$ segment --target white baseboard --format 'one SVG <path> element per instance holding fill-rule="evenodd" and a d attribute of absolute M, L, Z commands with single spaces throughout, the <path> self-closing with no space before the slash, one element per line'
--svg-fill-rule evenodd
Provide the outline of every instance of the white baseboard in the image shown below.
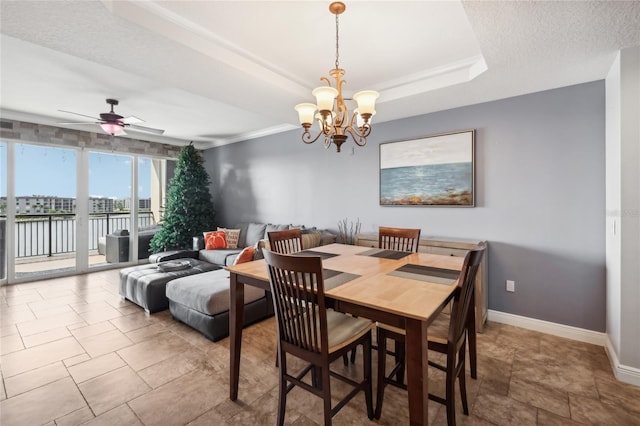
<path fill-rule="evenodd" d="M 617 355 L 611 342 L 607 334 L 606 339 L 605 349 L 609 358 L 615 377 L 620 381 L 638 386 L 640 386 L 640 369 L 620 364 Z"/>
<path fill-rule="evenodd" d="M 616 379 L 622 382 L 640 386 L 640 369 L 620 364 L 617 355 L 607 334 L 565 325 L 550 322 L 492 310 L 488 310 L 488 320 L 496 322 L 515 326 L 561 337 L 593 344 L 604 347 L 610 361 Z"/>
<path fill-rule="evenodd" d="M 601 346 L 605 346 L 606 342 L 606 334 L 601 332 L 597 332 L 580 328 L 517 315 L 493 310 L 488 310 L 488 320 L 515 326 L 544 333 Z"/>

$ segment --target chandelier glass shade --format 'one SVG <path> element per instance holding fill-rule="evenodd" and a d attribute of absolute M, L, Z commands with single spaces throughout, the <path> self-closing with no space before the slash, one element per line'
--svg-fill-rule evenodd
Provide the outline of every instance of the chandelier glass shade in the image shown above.
<path fill-rule="evenodd" d="M 299 120 L 304 130 L 302 137 L 303 142 L 311 144 L 324 135 L 324 145 L 327 149 L 333 142 L 336 146 L 337 152 L 341 152 L 341 145 L 347 141 L 349 134 L 358 146 L 364 146 L 371 131 L 371 119 L 375 112 L 375 101 L 379 96 L 378 92 L 367 90 L 356 93 L 353 98 L 357 103 L 357 107 L 350 116 L 345 103 L 342 92 L 342 87 L 345 82 L 343 78 L 346 70 L 339 68 L 339 15 L 344 12 L 346 6 L 341 2 L 335 2 L 330 4 L 329 9 L 336 16 L 336 53 L 335 68 L 330 70 L 329 74 L 333 80 L 333 84 L 326 76 L 320 79 L 328 85 L 318 87 L 311 92 L 316 99 L 316 104 L 307 103 L 296 104 L 295 109 L 299 115 Z M 310 131 L 315 120 L 319 126 L 319 133 L 313 138 Z"/>

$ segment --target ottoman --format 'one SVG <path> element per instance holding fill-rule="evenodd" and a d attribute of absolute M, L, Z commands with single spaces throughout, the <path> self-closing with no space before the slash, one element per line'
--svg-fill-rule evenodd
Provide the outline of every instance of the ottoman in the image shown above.
<path fill-rule="evenodd" d="M 229 325 L 230 283 L 228 271 L 222 269 L 176 279 L 169 282 L 166 287 L 166 296 L 169 300 L 169 308 L 173 318 L 186 324 L 199 331 L 210 340 L 217 341 L 229 335 Z M 252 286 L 245 285 L 244 296 L 245 307 L 243 325 L 248 325 L 273 315 L 273 307 L 270 293 Z"/>
<path fill-rule="evenodd" d="M 153 313 L 167 309 L 169 305 L 166 295 L 166 284 L 173 279 L 215 270 L 221 267 L 195 259 L 178 259 L 172 261 L 141 265 L 127 268 L 120 270 L 120 285 L 119 292 L 121 296 L 144 308 L 147 313 Z"/>

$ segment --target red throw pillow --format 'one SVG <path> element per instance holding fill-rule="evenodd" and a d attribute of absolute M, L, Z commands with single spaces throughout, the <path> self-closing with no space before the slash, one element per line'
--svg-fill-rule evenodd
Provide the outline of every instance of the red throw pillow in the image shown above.
<path fill-rule="evenodd" d="M 223 248 L 227 248 L 226 235 L 224 231 L 211 231 L 204 234 L 205 244 L 205 249 L 208 250 Z"/>
<path fill-rule="evenodd" d="M 234 266 L 235 265 L 242 263 L 253 261 L 254 256 L 255 252 L 255 247 L 253 246 L 249 246 L 245 248 L 244 248 L 240 254 L 239 254 L 234 262 Z"/>

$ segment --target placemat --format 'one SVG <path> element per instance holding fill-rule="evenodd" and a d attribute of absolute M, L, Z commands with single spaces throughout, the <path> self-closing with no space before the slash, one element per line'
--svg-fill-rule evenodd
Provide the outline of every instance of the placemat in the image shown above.
<path fill-rule="evenodd" d="M 401 259 L 411 254 L 410 252 L 406 252 L 391 250 L 387 250 L 375 248 L 370 250 L 368 250 L 357 254 L 359 255 L 375 257 L 397 260 Z"/>
<path fill-rule="evenodd" d="M 296 256 L 307 256 L 311 257 L 314 256 L 318 256 L 324 259 L 332 258 L 333 257 L 338 256 L 338 254 L 333 253 L 329 253 L 317 251 L 309 250 L 304 250 L 293 254 Z"/>
<path fill-rule="evenodd" d="M 446 269 L 413 264 L 408 264 L 398 268 L 395 270 L 388 273 L 390 275 L 417 280 L 426 281 L 446 285 L 451 285 L 458 280 L 459 272 Z"/>
<path fill-rule="evenodd" d="M 360 275 L 338 271 L 327 269 L 323 269 L 323 275 L 325 291 L 330 289 L 335 288 L 359 277 Z"/>

